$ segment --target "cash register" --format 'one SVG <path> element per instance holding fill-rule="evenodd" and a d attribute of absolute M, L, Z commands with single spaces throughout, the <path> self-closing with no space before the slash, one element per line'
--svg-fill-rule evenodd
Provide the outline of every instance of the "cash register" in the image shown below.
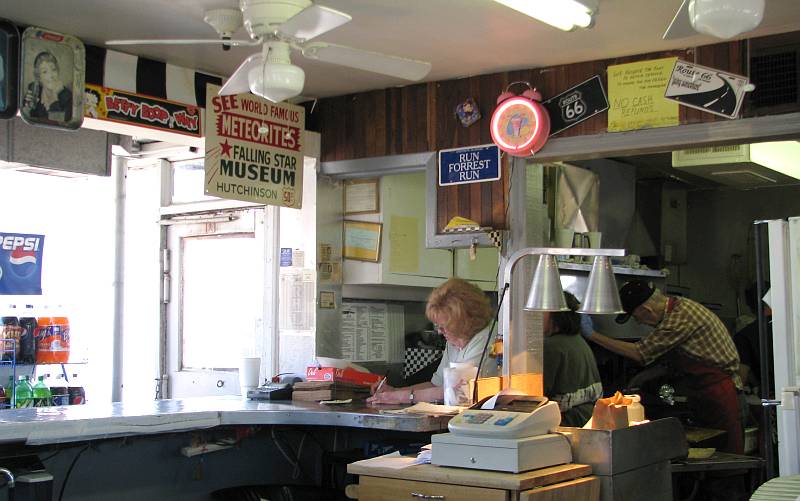
<path fill-rule="evenodd" d="M 570 443 L 565 436 L 551 432 L 560 424 L 561 416 L 558 404 L 541 396 L 499 394 L 483 400 L 451 419 L 448 425 L 449 432 L 432 436 L 432 463 L 436 465 L 511 472 L 516 473 L 572 462 Z"/>

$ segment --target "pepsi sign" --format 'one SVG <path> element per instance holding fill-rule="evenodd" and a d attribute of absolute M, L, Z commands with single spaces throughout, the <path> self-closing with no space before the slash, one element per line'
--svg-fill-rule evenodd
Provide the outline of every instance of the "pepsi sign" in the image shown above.
<path fill-rule="evenodd" d="M 42 295 L 41 276 L 44 241 L 44 235 L 9 233 L 0 233 L 0 295 Z"/>

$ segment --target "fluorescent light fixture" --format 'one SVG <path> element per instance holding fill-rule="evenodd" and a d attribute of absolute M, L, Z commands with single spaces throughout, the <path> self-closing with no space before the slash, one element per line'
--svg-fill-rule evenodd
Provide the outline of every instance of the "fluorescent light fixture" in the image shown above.
<path fill-rule="evenodd" d="M 593 16 L 597 9 L 597 0 L 494 0 L 497 2 L 517 11 L 565 31 L 570 31 L 577 27 L 586 28 L 591 27 Z"/>
<path fill-rule="evenodd" d="M 800 179 L 800 167 L 796 161 L 800 156 L 800 142 L 796 141 L 780 141 L 776 142 L 756 143 L 750 145 L 750 160 L 765 167 L 796 179 Z"/>

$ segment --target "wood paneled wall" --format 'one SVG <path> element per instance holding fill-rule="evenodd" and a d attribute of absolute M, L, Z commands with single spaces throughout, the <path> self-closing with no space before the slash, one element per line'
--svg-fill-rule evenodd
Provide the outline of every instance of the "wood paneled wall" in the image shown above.
<path fill-rule="evenodd" d="M 607 90 L 607 66 L 643 60 L 675 57 L 738 74 L 746 73 L 746 42 L 738 41 L 682 50 L 631 56 L 543 68 L 520 70 L 374 91 L 320 100 L 312 117 L 307 121 L 322 134 L 322 162 L 431 151 L 491 143 L 489 120 L 498 96 L 511 82 L 526 81 L 538 89 L 547 99 L 595 75 L 600 75 Z M 505 219 L 508 188 L 508 159 L 504 157 L 502 179 L 495 182 L 438 188 L 438 226 L 440 230 L 454 216 L 468 217 L 486 226 L 506 228 Z M 607 113 L 602 113 L 560 133 L 559 137 L 599 134 L 607 130 Z M 475 99 L 483 115 L 482 119 L 466 129 L 460 125 L 454 114 L 455 107 L 469 97 Z M 686 107 L 680 106 L 680 122 L 684 124 L 726 119 Z"/>

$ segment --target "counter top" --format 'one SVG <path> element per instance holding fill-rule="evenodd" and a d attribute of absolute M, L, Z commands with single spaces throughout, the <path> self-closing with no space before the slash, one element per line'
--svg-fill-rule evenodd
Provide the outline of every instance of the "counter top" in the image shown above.
<path fill-rule="evenodd" d="M 130 403 L 97 404 L 6 410 L 0 412 L 0 443 L 21 442 L 30 445 L 62 443 L 137 435 L 187 431 L 225 425 L 289 425 L 335 426 L 378 429 L 413 432 L 426 432 L 446 430 L 450 416 L 403 415 L 385 414 L 380 410 L 398 408 L 394 406 L 371 407 L 364 403 L 358 403 L 336 406 L 324 406 L 314 402 L 275 401 L 271 402 L 245 400 L 238 397 L 203 397 Z"/>

